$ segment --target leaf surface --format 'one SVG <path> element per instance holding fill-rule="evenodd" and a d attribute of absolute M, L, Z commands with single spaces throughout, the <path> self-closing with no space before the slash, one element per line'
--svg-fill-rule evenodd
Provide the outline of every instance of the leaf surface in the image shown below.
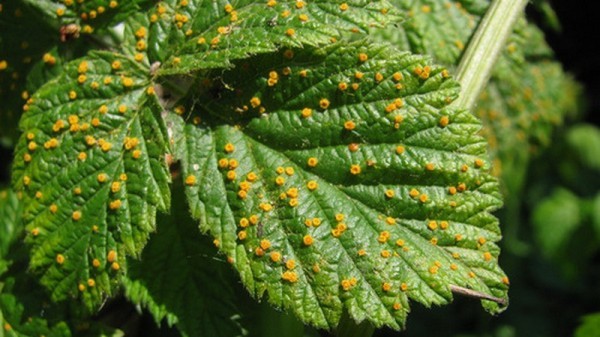
<path fill-rule="evenodd" d="M 27 240 L 31 245 L 31 267 L 41 273 L 41 283 L 52 290 L 52 300 L 60 300 L 70 296 L 81 296 L 89 308 L 100 302 L 105 293 L 111 294 L 120 270 L 126 268 L 124 255 L 138 255 L 155 225 L 155 214 L 158 209 L 165 210 L 169 207 L 169 175 L 163 158 L 169 149 L 165 141 L 166 131 L 159 114 L 161 109 L 149 90 L 148 68 L 122 55 L 106 52 L 95 52 L 85 58 L 67 64 L 63 75 L 38 89 L 21 121 L 22 135 L 17 148 L 13 170 L 15 187 L 24 192 L 24 219 L 29 236 Z"/>
<path fill-rule="evenodd" d="M 464 286 L 505 299 L 508 281 L 497 265 L 499 231 L 497 220 L 489 212 L 500 205 L 496 180 L 487 173 L 485 141 L 476 134 L 481 125 L 469 113 L 448 107 L 459 90 L 444 68 L 433 65 L 427 59 L 361 40 L 350 44 L 337 44 L 321 49 L 295 50 L 291 61 L 279 52 L 236 63 L 236 71 L 220 72 L 218 77 L 204 79 L 205 87 L 189 96 L 179 110 L 188 122 L 172 116 L 166 125 L 174 131 L 176 154 L 182 161 L 183 177 L 193 217 L 200 219 L 200 227 L 215 236 L 215 242 L 237 268 L 246 287 L 259 298 L 266 294 L 272 304 L 292 310 L 304 321 L 320 327 L 335 327 L 344 309 L 357 321 L 369 320 L 377 326 L 387 325 L 397 329 L 405 323 L 410 298 L 428 306 L 451 301 L 450 285 Z M 486 300 L 483 305 L 494 312 L 501 308 Z"/>

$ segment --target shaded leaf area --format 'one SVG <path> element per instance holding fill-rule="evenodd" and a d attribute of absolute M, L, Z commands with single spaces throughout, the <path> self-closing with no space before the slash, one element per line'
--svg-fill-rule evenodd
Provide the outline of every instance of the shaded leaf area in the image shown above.
<path fill-rule="evenodd" d="M 166 132 L 159 116 L 160 109 L 147 80 L 148 69 L 134 61 L 121 55 L 107 52 L 94 52 L 87 57 L 67 64 L 63 74 L 37 91 L 21 120 L 22 135 L 17 146 L 13 171 L 13 186 L 24 195 L 24 220 L 28 234 L 26 240 L 31 246 L 31 268 L 40 273 L 42 284 L 52 291 L 52 299 L 56 301 L 72 297 L 81 297 L 90 309 L 100 302 L 105 294 L 111 294 L 121 270 L 125 269 L 125 255 L 138 255 L 155 225 L 156 209 L 166 210 L 169 206 L 168 172 L 163 157 L 167 151 Z"/>
<path fill-rule="evenodd" d="M 127 278 L 124 279 L 125 293 L 129 300 L 146 308 L 153 315 L 158 325 L 165 317 L 168 325 L 175 325 L 184 336 L 240 336 L 244 334 L 238 322 L 240 312 L 234 292 L 235 281 L 229 265 L 216 254 L 216 250 L 208 238 L 200 234 L 194 220 L 190 217 L 181 186 L 174 193 L 173 208 L 170 215 L 163 215 L 158 217 L 157 233 L 153 234 L 150 241 L 143 251 L 140 260 L 129 260 Z"/>
<path fill-rule="evenodd" d="M 6 189 L 0 191 L 0 233 L 3 233 L 0 237 L 0 258 L 5 257 L 9 250 L 10 246 L 17 238 L 21 233 L 22 228 L 21 217 L 21 203 L 18 198 L 16 193 L 10 190 Z M 0 267 L 0 275 L 3 271 Z"/>
<path fill-rule="evenodd" d="M 0 116 L 3 120 L 0 124 L 0 144 L 12 146 L 18 136 L 18 121 L 21 115 L 23 106 L 29 98 L 33 90 L 37 88 L 27 84 L 27 78 L 32 68 L 36 69 L 37 77 L 51 78 L 60 73 L 61 65 L 61 60 L 56 49 L 51 48 L 58 40 L 58 32 L 41 20 L 40 16 L 28 6 L 22 4 L 22 1 L 9 1 L 3 4 L 0 13 L 0 100 L 2 104 L 0 108 Z M 43 63 L 49 67 L 42 67 Z"/>
<path fill-rule="evenodd" d="M 564 73 L 560 65 L 552 60 L 553 55 L 546 43 L 542 32 L 534 26 L 521 19 L 516 25 L 515 30 L 499 60 L 486 91 L 484 92 L 475 112 L 484 122 L 484 135 L 489 141 L 492 156 L 495 160 L 494 167 L 494 174 L 503 177 L 509 193 L 516 193 L 521 186 L 524 170 L 529 160 L 530 152 L 540 146 L 548 145 L 553 129 L 563 121 L 566 115 L 575 111 L 579 88 L 576 83 Z M 432 55 L 436 61 L 451 68 L 457 65 L 463 52 L 481 17 L 489 4 L 488 0 L 466 1 L 411 1 L 397 0 L 393 2 L 400 9 L 410 11 L 409 19 L 404 23 L 401 30 L 388 30 L 383 36 L 414 52 Z M 523 146 L 524 140 L 530 146 Z"/>
<path fill-rule="evenodd" d="M 246 58 L 255 54 L 273 52 L 283 47 L 317 46 L 331 43 L 341 36 L 342 32 L 366 33 L 370 27 L 382 27 L 400 20 L 400 13 L 387 1 L 369 1 L 357 0 L 348 2 L 338 1 L 234 1 L 208 1 L 194 0 L 186 2 L 171 0 L 158 2 L 153 10 L 149 11 L 149 38 L 147 42 L 148 53 L 151 60 L 163 62 L 160 74 L 184 74 L 197 70 L 230 67 L 233 60 Z M 140 50 L 147 46 L 136 43 L 136 49 Z"/>
<path fill-rule="evenodd" d="M 344 310 L 356 321 L 368 320 L 377 326 L 387 325 L 396 328 L 403 326 L 409 309 L 409 298 L 427 305 L 444 304 L 451 300 L 450 284 L 464 286 L 505 299 L 508 281 L 497 265 L 499 230 L 497 220 L 488 213 L 500 205 L 497 181 L 489 175 L 485 141 L 476 134 L 481 125 L 467 112 L 447 107 L 457 95 L 459 85 L 448 77 L 446 69 L 431 64 L 430 60 L 396 50 L 388 46 L 359 41 L 351 44 L 338 44 L 322 49 L 295 50 L 291 60 L 279 52 L 237 63 L 234 71 L 222 71 L 199 80 L 203 85 L 174 110 L 184 116 L 166 122 L 174 132 L 176 155 L 180 158 L 192 215 L 200 221 L 201 230 L 211 232 L 216 243 L 238 270 L 246 287 L 258 298 L 267 294 L 270 303 L 293 311 L 305 322 L 321 327 L 335 328 Z M 496 304 L 484 300 L 484 306 L 495 313 L 501 309 Z"/>

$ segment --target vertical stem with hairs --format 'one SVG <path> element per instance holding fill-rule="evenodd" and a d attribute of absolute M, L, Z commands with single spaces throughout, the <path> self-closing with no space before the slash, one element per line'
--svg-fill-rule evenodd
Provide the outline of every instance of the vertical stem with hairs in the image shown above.
<path fill-rule="evenodd" d="M 523 13 L 527 0 L 494 0 L 478 26 L 473 36 L 470 41 L 457 69 L 457 79 L 461 84 L 461 92 L 459 97 L 454 104 L 459 107 L 471 110 L 485 86 L 491 75 L 492 70 L 499 56 L 500 52 L 504 49 L 507 39 L 513 30 L 514 23 Z"/>

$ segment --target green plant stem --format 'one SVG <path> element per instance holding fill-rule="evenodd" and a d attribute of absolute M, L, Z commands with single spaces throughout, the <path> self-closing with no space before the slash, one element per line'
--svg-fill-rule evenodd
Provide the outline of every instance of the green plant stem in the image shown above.
<path fill-rule="evenodd" d="M 483 90 L 491 75 L 492 70 L 501 52 L 505 47 L 506 40 L 513 31 L 513 27 L 516 21 L 523 13 L 527 0 L 494 0 L 478 26 L 465 51 L 457 70 L 457 79 L 461 84 L 461 92 L 459 97 L 454 104 L 459 107 L 471 110 L 474 106 L 480 94 Z"/>

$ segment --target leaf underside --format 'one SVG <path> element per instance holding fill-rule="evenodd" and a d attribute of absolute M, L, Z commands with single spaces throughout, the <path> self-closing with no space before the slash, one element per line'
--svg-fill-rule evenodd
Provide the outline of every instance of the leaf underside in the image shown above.
<path fill-rule="evenodd" d="M 205 86 L 186 97 L 184 119 L 173 118 L 166 125 L 174 130 L 176 154 L 181 159 L 192 215 L 200 220 L 201 228 L 215 236 L 215 243 L 239 271 L 245 286 L 259 298 L 266 292 L 270 303 L 293 310 L 302 320 L 320 327 L 336 327 L 344 307 L 356 321 L 369 320 L 378 326 L 402 327 L 409 309 L 409 298 L 427 305 L 446 303 L 453 298 L 448 285 L 458 285 L 506 298 L 506 278 L 497 265 L 499 230 L 496 218 L 488 213 L 500 205 L 496 181 L 487 172 L 485 142 L 476 134 L 481 125 L 469 113 L 446 106 L 457 96 L 458 87 L 444 69 L 430 64 L 426 58 L 399 52 L 387 46 L 360 41 L 350 44 L 336 44 L 327 48 L 295 50 L 291 61 L 279 52 L 236 63 L 235 70 L 202 80 Z M 486 300 L 483 305 L 494 312 L 501 309 Z"/>

